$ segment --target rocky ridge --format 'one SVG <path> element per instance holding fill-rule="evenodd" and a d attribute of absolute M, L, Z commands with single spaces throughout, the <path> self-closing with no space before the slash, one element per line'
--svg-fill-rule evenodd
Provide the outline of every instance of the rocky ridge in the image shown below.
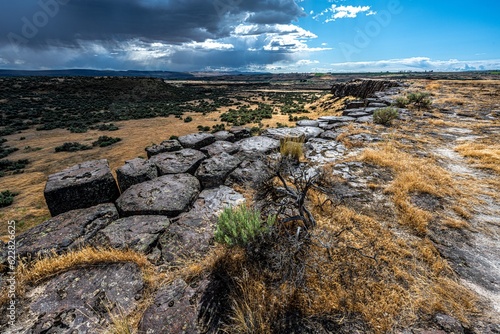
<path fill-rule="evenodd" d="M 86 246 L 132 249 L 145 254 L 150 262 L 157 267 L 174 265 L 183 258 L 200 256 L 206 253 L 212 242 L 216 218 L 224 207 L 245 203 L 245 196 L 231 187 L 255 184 L 267 176 L 264 158 L 278 152 L 280 139 L 286 137 L 305 137 L 305 158 L 320 165 L 334 162 L 354 151 L 336 139 L 350 123 L 363 124 L 373 122 L 373 112 L 390 104 L 391 96 L 398 91 L 393 83 L 368 83 L 363 81 L 332 88 L 336 96 L 346 95 L 357 96 L 360 100 L 350 102 L 341 116 L 325 116 L 315 120 L 298 121 L 296 128 L 268 129 L 259 136 L 251 137 L 247 128 L 237 128 L 213 134 L 201 133 L 184 136 L 146 149 L 148 160 L 138 159 L 131 160 L 117 170 L 117 184 L 105 160 L 82 163 L 50 176 L 44 194 L 54 217 L 18 237 L 18 256 L 30 260 L 53 251 L 59 254 Z M 136 264 L 125 263 L 98 266 L 91 269 L 77 268 L 50 278 L 36 286 L 30 286 L 18 307 L 18 321 L 15 327 L 9 328 L 10 333 L 40 332 L 47 333 L 91 333 L 101 331 L 111 323 L 110 311 L 121 310 L 125 316 L 132 313 L 143 299 L 144 281 Z M 207 277 L 192 286 L 179 279 L 155 292 L 153 303 L 145 310 L 139 325 L 139 333 L 206 333 L 199 323 L 199 310 L 192 305 L 199 305 L 202 294 L 210 283 Z M 374 173 L 380 173 L 380 178 L 390 177 L 362 163 L 343 163 L 335 166 L 334 172 L 345 179 L 347 183 L 335 190 L 341 200 L 352 200 L 354 205 L 377 201 L 366 189 Z M 464 333 L 468 331 L 455 318 L 439 314 L 430 328 L 400 333 Z M 349 136 L 352 141 L 371 142 L 379 140 L 376 136 L 356 134 Z M 493 324 L 480 327 L 486 333 L 500 333 L 500 326 Z M 410 113 L 402 108 L 399 114 L 403 119 Z M 77 194 L 76 200 L 66 201 L 71 194 Z M 0 328 L 8 328 L 3 319 Z M 471 261 L 472 254 L 465 261 Z M 331 333 L 326 330 L 317 333 Z M 387 91 L 373 95 L 377 91 Z M 5 261 L 5 253 L 0 260 Z M 341 328 L 334 332 L 344 332 Z"/>

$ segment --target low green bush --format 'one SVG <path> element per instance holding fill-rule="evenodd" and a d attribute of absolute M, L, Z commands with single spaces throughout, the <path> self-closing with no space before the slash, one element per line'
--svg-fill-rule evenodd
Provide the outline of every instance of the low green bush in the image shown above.
<path fill-rule="evenodd" d="M 400 108 L 406 108 L 410 102 L 408 98 L 404 97 L 401 96 L 401 97 L 396 98 L 393 104 L 397 107 Z"/>
<path fill-rule="evenodd" d="M 92 146 L 106 147 L 114 144 L 121 141 L 121 138 L 115 138 L 107 136 L 100 136 L 96 142 L 95 140 L 92 144 Z"/>
<path fill-rule="evenodd" d="M 76 142 L 67 142 L 62 145 L 55 148 L 55 152 L 74 152 L 79 151 L 88 150 L 92 148 L 91 146 L 86 145 Z"/>
<path fill-rule="evenodd" d="M 190 116 L 188 116 L 184 118 L 184 122 L 187 123 L 194 121 L 192 120 L 194 119 Z"/>
<path fill-rule="evenodd" d="M 262 221 L 260 210 L 250 209 L 243 205 L 238 207 L 230 207 L 225 209 L 219 216 L 215 235 L 215 241 L 222 244 L 232 247 L 238 246 L 241 247 L 245 247 L 252 242 L 264 234 L 269 232 L 270 228 L 274 225 L 276 218 L 275 216 L 269 216 L 266 221 Z"/>
<path fill-rule="evenodd" d="M 108 123 L 110 124 L 102 124 L 96 127 L 98 131 L 115 131 L 119 130 L 119 127 L 112 123 Z"/>
<path fill-rule="evenodd" d="M 407 96 L 409 103 L 415 105 L 419 110 L 422 108 L 428 108 L 430 107 L 432 103 L 430 99 L 430 94 L 426 92 L 417 92 L 415 93 L 411 93 Z"/>
<path fill-rule="evenodd" d="M 18 193 L 15 193 L 8 190 L 0 192 L 0 208 L 6 207 L 12 204 L 14 200 L 14 197 L 18 195 Z"/>
<path fill-rule="evenodd" d="M 14 161 L 6 159 L 2 160 L 0 160 L 0 177 L 4 176 L 7 172 L 12 172 L 16 174 L 22 173 L 24 168 L 29 164 L 29 160 L 25 159 L 18 160 Z"/>
<path fill-rule="evenodd" d="M 392 121 L 398 117 L 398 111 L 394 108 L 389 107 L 385 108 L 379 109 L 375 111 L 373 117 L 374 123 L 383 125 L 388 126 L 392 125 Z"/>

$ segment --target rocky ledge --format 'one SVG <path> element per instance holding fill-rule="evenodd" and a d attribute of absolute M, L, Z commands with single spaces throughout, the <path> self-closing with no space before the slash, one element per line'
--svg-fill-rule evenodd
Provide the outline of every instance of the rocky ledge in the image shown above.
<path fill-rule="evenodd" d="M 134 250 L 143 254 L 159 270 L 205 254 L 211 248 L 217 217 L 225 207 L 242 205 L 246 198 L 232 187 L 238 186 L 251 187 L 270 174 L 264 158 L 276 156 L 279 149 L 279 140 L 285 137 L 300 137 L 305 140 L 304 154 L 307 159 L 319 165 L 336 161 L 350 153 L 349 149 L 336 139 L 344 126 L 353 122 L 366 123 L 373 121 L 372 115 L 379 108 L 385 107 L 395 90 L 366 99 L 376 91 L 398 86 L 388 82 L 368 83 L 364 81 L 333 88 L 336 95 L 353 95 L 363 99 L 348 103 L 342 116 L 327 116 L 314 120 L 299 121 L 296 128 L 267 129 L 261 136 L 251 137 L 248 129 L 239 127 L 213 134 L 199 133 L 185 136 L 146 148 L 148 159 L 129 160 L 117 170 L 117 183 L 113 177 L 106 160 L 84 162 L 49 176 L 44 195 L 53 218 L 25 232 L 18 237 L 18 257 L 30 261 L 41 255 L 52 253 L 63 254 L 86 246 Z M 138 329 L 138 333 L 208 333 L 199 319 L 203 317 L 204 291 L 215 282 L 209 277 L 203 277 L 193 283 L 178 279 L 162 287 L 151 296 L 146 295 L 144 277 L 136 264 L 126 262 L 71 269 L 26 287 L 24 296 L 17 305 L 17 323 L 10 327 L 5 316 L 0 321 L 0 330 L 11 333 L 99 333 L 113 322 L 113 313 L 125 317 L 132 315 L 146 298 L 152 298 L 152 302 L 142 314 Z M 385 175 L 383 171 L 374 171 L 361 163 L 346 163 L 335 166 L 334 173 L 347 180 L 331 191 L 343 201 L 351 201 L 360 208 L 367 202 L 385 204 L 380 199 L 364 192 L 375 174 Z M 438 313 L 431 329 L 419 329 L 418 333 L 466 333 L 458 320 Z M 364 333 L 366 326 L 346 323 L 345 328 L 337 324 L 332 333 Z M 311 319 L 307 328 L 297 329 L 297 333 L 331 333 L 325 330 L 317 332 L 311 328 L 324 328 Z M 359 133 L 353 140 L 368 142 L 377 141 L 377 137 Z M 500 333 L 500 327 L 493 324 L 481 324 L 486 333 Z M 0 261 L 6 266 L 6 253 L 1 253 Z M 1 310 L 2 314 L 8 314 L 5 304 Z M 406 110 L 401 110 L 400 115 L 405 116 Z"/>

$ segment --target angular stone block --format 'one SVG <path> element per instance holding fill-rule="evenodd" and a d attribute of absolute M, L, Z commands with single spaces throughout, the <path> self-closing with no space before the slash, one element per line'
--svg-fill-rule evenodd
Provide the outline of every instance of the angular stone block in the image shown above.
<path fill-rule="evenodd" d="M 123 192 L 133 185 L 151 180 L 158 177 L 158 171 L 156 165 L 150 161 L 139 158 L 126 161 L 125 165 L 121 167 L 116 170 L 118 184 L 122 192 Z"/>
<path fill-rule="evenodd" d="M 109 167 L 107 160 L 103 159 L 84 162 L 49 176 L 44 192 L 47 205 L 52 216 L 54 216 L 72 210 L 91 207 L 99 204 L 113 202 L 119 197 L 120 193 L 117 185 Z"/>

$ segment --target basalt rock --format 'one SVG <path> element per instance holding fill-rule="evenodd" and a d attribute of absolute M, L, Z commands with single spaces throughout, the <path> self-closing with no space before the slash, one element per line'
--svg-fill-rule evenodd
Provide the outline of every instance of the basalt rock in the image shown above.
<path fill-rule="evenodd" d="M 144 254 L 150 254 L 157 243 L 159 236 L 167 230 L 170 225 L 170 221 L 166 216 L 148 215 L 134 216 L 118 219 L 99 231 L 94 239 L 96 245 L 121 249 L 131 249 Z"/>
<path fill-rule="evenodd" d="M 238 152 L 239 150 L 239 146 L 235 144 L 228 141 L 217 141 L 210 145 L 200 149 L 200 151 L 212 157 L 219 155 L 223 153 L 234 154 Z"/>
<path fill-rule="evenodd" d="M 136 215 L 164 215 L 170 217 L 174 217 L 187 210 L 198 195 L 200 190 L 200 183 L 194 176 L 187 174 L 175 174 L 162 176 L 153 180 L 132 186 L 124 192 L 116 202 L 120 215 L 125 217 Z"/>
<path fill-rule="evenodd" d="M 234 143 L 236 140 L 235 136 L 234 134 L 229 132 L 230 131 L 219 131 L 215 133 L 214 132 L 214 136 L 217 141 L 226 141 Z"/>
<path fill-rule="evenodd" d="M 0 317 L 0 331 L 4 333 L 18 334 L 25 333 L 74 333 L 87 334 L 100 333 L 104 329 L 112 326 L 111 315 L 124 317 L 131 316 L 140 303 L 145 286 L 140 268 L 136 264 L 130 263 L 110 263 L 83 268 L 78 268 L 67 271 L 40 283 L 35 286 L 26 286 L 27 291 L 24 298 L 18 298 L 16 305 L 17 318 L 13 327 L 7 324 L 7 317 Z M 7 304 L 1 308 L 1 314 L 6 314 L 5 309 Z"/>
<path fill-rule="evenodd" d="M 100 160 L 89 161 L 73 166 L 55 174 L 49 175 L 47 183 L 45 187 L 44 194 L 48 208 L 52 216 L 56 216 L 62 213 L 73 210 L 91 207 L 99 204 L 113 202 L 119 197 L 120 193 L 114 179 L 106 159 Z"/>
<path fill-rule="evenodd" d="M 150 158 L 155 155 L 163 153 L 170 152 L 178 151 L 182 149 L 182 147 L 178 140 L 166 140 L 159 144 L 160 145 L 155 145 L 148 147 L 145 149 L 147 153 L 148 158 Z"/>
<path fill-rule="evenodd" d="M 371 96 L 376 92 L 383 91 L 392 87 L 399 87 L 400 85 L 397 81 L 381 80 L 364 80 L 356 79 L 358 80 L 353 80 L 346 83 L 337 83 L 333 85 L 331 89 L 331 93 L 336 97 L 344 97 L 351 96 L 359 98 L 364 99 Z"/>
<path fill-rule="evenodd" d="M 222 154 L 213 157 L 202 162 L 195 175 L 199 180 L 203 188 L 211 188 L 216 187 L 224 183 L 227 177 L 233 170 L 237 168 L 241 161 L 238 157 L 233 156 L 227 153 L 220 153 Z"/>
<path fill-rule="evenodd" d="M 154 301 L 145 311 L 139 325 L 139 334 L 161 333 L 184 334 L 200 334 L 197 324 L 198 318 L 198 311 L 195 305 L 199 305 L 200 297 L 209 282 L 205 280 L 193 286 L 193 284 L 189 285 L 181 279 L 177 279 L 167 286 L 161 288 L 154 297 Z"/>
<path fill-rule="evenodd" d="M 206 133 L 196 133 L 192 134 L 189 134 L 178 138 L 179 141 L 184 148 L 187 148 L 198 149 L 211 144 L 216 140 L 214 136 L 214 135 Z"/>
<path fill-rule="evenodd" d="M 197 150 L 191 149 L 184 149 L 179 151 L 159 154 L 151 158 L 150 161 L 157 166 L 159 175 L 175 174 L 184 173 L 194 174 L 196 170 L 200 164 L 206 157 L 203 153 Z"/>
<path fill-rule="evenodd" d="M 39 254 L 48 254 L 54 251 L 58 253 L 89 245 L 93 245 L 92 240 L 99 231 L 107 226 L 112 222 L 118 219 L 118 212 L 113 204 L 102 204 L 91 208 L 74 210 L 59 215 L 23 233 L 17 237 L 17 255 L 21 258 L 34 258 Z"/>
<path fill-rule="evenodd" d="M 279 140 L 286 138 L 300 138 L 302 137 L 306 139 L 314 138 L 319 136 L 324 130 L 317 127 L 307 126 L 299 126 L 301 127 L 291 128 L 286 127 L 282 128 L 277 128 L 267 129 L 261 134 L 264 136 Z"/>
<path fill-rule="evenodd" d="M 158 177 L 158 173 L 157 168 L 151 161 L 138 158 L 130 160 L 126 161 L 125 165 L 121 167 L 116 170 L 117 180 L 121 191 L 123 192 L 128 189 L 132 185 L 148 181 Z"/>
<path fill-rule="evenodd" d="M 240 148 L 241 154 L 248 156 L 253 156 L 265 154 L 268 154 L 274 151 L 278 150 L 280 144 L 278 140 L 263 136 L 257 136 L 248 138 L 242 140 L 237 143 Z"/>

